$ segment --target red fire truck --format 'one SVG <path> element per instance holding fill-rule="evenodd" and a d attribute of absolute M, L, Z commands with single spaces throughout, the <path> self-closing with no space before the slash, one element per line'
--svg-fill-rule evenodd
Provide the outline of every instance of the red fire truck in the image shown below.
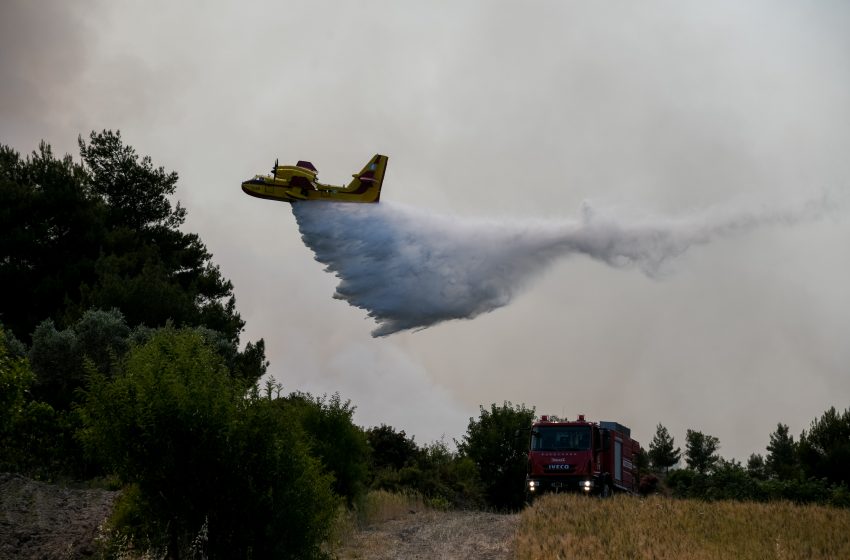
<path fill-rule="evenodd" d="M 579 415 L 577 421 L 563 421 L 544 415 L 532 424 L 526 483 L 526 494 L 530 502 L 535 495 L 547 492 L 575 491 L 607 497 L 615 491 L 636 492 L 638 488 L 636 456 L 640 451 L 640 443 L 630 438 L 630 429 L 616 422 L 603 421 L 598 423 L 587 421 L 584 415 Z"/>

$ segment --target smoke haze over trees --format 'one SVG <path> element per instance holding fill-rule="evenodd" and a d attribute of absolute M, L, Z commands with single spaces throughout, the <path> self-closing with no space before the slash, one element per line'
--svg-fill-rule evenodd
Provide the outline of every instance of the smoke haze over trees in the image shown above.
<path fill-rule="evenodd" d="M 187 212 L 169 202 L 177 179 L 123 144 L 118 133 L 102 132 L 80 142 L 83 164 L 55 158 L 45 143 L 28 159 L 0 146 L 0 277 L 7 289 L 0 300 L 0 468 L 44 479 L 64 478 L 109 480 L 125 488 L 111 523 L 140 546 L 184 555 L 202 533 L 211 556 L 298 557 L 322 556 L 320 548 L 340 504 L 355 507 L 368 489 L 416 492 L 434 507 L 485 507 L 503 510 L 521 506 L 528 440 L 525 436 L 535 410 L 508 402 L 481 408 L 454 451 L 443 440 L 419 446 L 405 432 L 386 425 L 366 430 L 354 423 L 355 405 L 336 394 L 329 397 L 295 391 L 282 395 L 282 384 L 268 379 L 264 395 L 257 383 L 266 369 L 263 341 L 238 347 L 244 323 L 235 309 L 232 284 L 224 279 L 198 236 L 179 231 Z M 753 461 L 752 476 L 740 464 L 717 457 L 719 439 L 688 429 L 686 457 L 690 468 L 671 472 L 666 481 L 674 495 L 706 498 L 787 499 L 848 505 L 846 460 L 850 446 L 850 413 L 831 408 L 795 441 L 783 423 L 771 434 L 766 462 Z M 418 258 L 433 258 L 447 266 L 439 274 L 488 271 L 501 257 L 473 262 L 445 260 L 455 238 L 435 233 L 434 243 L 412 250 L 417 239 L 406 235 L 390 250 L 411 255 L 387 261 L 390 269 L 415 277 Z M 665 468 L 680 451 L 661 423 L 649 451 L 655 468 Z M 529 234 L 508 232 L 502 254 L 520 254 L 519 248 L 540 243 L 539 230 Z M 467 311 L 477 296 L 460 282 L 445 287 Z M 561 255 L 562 232 L 555 232 L 549 247 L 526 262 L 533 270 L 542 254 Z M 488 237 L 477 226 L 465 230 L 468 250 Z M 344 291 L 374 278 L 345 274 L 338 290 Z M 493 283 L 488 305 L 504 300 L 504 284 Z M 346 229 L 358 220 L 340 219 L 336 226 Z M 390 208 L 391 222 L 406 214 Z M 385 246 L 374 246 L 379 262 Z M 662 248 L 671 240 L 662 234 Z"/>

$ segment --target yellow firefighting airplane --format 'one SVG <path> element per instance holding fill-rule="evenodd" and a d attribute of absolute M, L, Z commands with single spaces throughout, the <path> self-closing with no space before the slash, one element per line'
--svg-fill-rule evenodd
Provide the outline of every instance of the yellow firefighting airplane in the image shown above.
<path fill-rule="evenodd" d="M 359 173 L 353 175 L 353 180 L 346 186 L 337 186 L 322 184 L 317 181 L 318 172 L 311 162 L 299 161 L 294 166 L 280 165 L 276 161 L 270 175 L 258 175 L 242 183 L 242 190 L 250 196 L 293 203 L 299 201 L 326 200 L 342 202 L 378 203 L 388 157 L 383 155 L 375 155 Z"/>

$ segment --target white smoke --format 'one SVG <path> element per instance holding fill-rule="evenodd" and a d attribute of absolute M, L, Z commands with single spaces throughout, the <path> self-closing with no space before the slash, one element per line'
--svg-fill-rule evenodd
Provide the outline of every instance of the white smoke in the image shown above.
<path fill-rule="evenodd" d="M 317 260 L 340 278 L 334 297 L 365 310 L 379 325 L 371 334 L 378 337 L 409 329 L 422 329 L 450 319 L 470 319 L 508 304 L 530 280 L 543 271 L 555 259 L 580 253 L 618 268 L 635 266 L 652 278 L 664 272 L 666 263 L 695 245 L 706 244 L 718 237 L 744 233 L 762 225 L 793 223 L 818 217 L 829 205 L 825 199 L 790 208 L 716 209 L 675 219 L 617 217 L 614 212 L 595 211 L 588 203 L 582 205 L 581 220 L 560 222 L 473 220 L 434 214 L 424 210 L 386 202 L 378 204 L 345 204 L 325 202 L 298 203 L 291 205 L 304 241 L 314 252 Z"/>

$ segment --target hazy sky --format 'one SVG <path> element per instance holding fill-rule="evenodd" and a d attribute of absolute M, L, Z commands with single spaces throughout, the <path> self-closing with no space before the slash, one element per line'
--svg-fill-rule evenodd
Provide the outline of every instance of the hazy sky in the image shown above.
<path fill-rule="evenodd" d="M 840 209 L 795 225 L 769 225 L 693 247 L 652 278 L 633 266 L 613 267 L 579 254 L 559 259 L 517 291 L 511 303 L 472 320 L 444 322 L 426 330 L 371 338 L 375 324 L 364 311 L 332 298 L 337 281 L 302 243 L 290 205 L 246 197 L 239 182 L 271 167 L 273 161 L 312 160 L 324 182 L 341 183 L 377 152 L 390 156 L 382 199 L 462 224 L 479 219 L 497 223 L 576 222 L 586 200 L 614 220 L 638 217 L 646 222 L 763 206 L 795 207 L 828 191 L 839 196 L 850 189 L 850 4 L 840 1 L 454 2 L 284 2 L 48 1 L 4 0 L 0 8 L 0 141 L 28 154 L 44 138 L 59 152 L 77 155 L 77 134 L 119 128 L 126 142 L 180 176 L 177 197 L 190 213 L 185 229 L 199 233 L 227 278 L 234 282 L 238 308 L 247 323 L 245 341 L 265 337 L 272 372 L 288 389 L 340 394 L 357 405 L 356 420 L 365 426 L 387 423 L 413 434 L 419 443 L 461 437 L 480 403 L 527 403 L 543 413 L 621 421 L 645 447 L 661 421 L 683 446 L 687 427 L 720 437 L 722 455 L 741 459 L 763 450 L 778 421 L 788 424 L 795 437 L 829 406 L 850 407 L 850 218 Z"/>

